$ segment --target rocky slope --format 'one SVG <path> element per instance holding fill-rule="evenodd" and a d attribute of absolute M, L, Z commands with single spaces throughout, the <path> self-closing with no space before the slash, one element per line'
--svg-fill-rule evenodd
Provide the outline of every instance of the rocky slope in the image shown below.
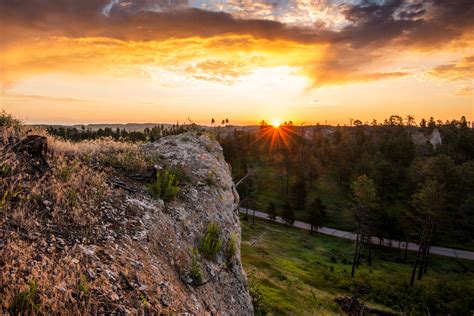
<path fill-rule="evenodd" d="M 21 151 L 17 145 L 25 135 L 17 131 L 4 132 L 1 140 L 1 190 L 0 265 L 1 269 L 0 298 L 3 313 L 35 312 L 48 314 L 52 312 L 73 314 L 100 313 L 134 314 L 141 312 L 154 314 L 173 313 L 251 315 L 253 311 L 245 274 L 240 263 L 240 226 L 236 209 L 238 198 L 228 165 L 224 159 L 220 145 L 205 135 L 190 133 L 163 138 L 158 142 L 137 147 L 130 145 L 118 145 L 111 142 L 71 145 L 48 137 L 49 150 L 44 161 L 34 155 L 44 156 L 47 148 L 41 148 L 39 155 L 26 146 Z M 155 180 L 152 170 L 173 170 L 179 177 L 179 194 L 166 202 L 151 195 L 146 185 Z M 221 246 L 215 257 L 207 259 L 198 253 L 210 222 L 218 223 Z M 236 236 L 236 251 L 229 260 L 228 250 L 232 243 L 232 236 Z M 193 277 L 193 268 L 201 271 L 202 279 L 198 281 Z"/>

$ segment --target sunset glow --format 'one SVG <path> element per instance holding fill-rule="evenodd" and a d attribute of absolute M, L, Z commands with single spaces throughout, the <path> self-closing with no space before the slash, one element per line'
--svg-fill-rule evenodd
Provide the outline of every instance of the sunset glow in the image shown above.
<path fill-rule="evenodd" d="M 83 1 L 7 1 L 0 4 L 2 34 L 0 63 L 1 107 L 27 122 L 37 123 L 160 122 L 185 122 L 189 116 L 196 123 L 208 124 L 211 116 L 227 117 L 235 124 L 257 124 L 261 118 L 276 115 L 290 119 L 296 124 L 307 123 L 347 124 L 349 118 L 357 118 L 363 121 L 381 120 L 392 114 L 414 115 L 417 120 L 431 116 L 444 120 L 466 116 L 472 120 L 474 59 L 472 52 L 473 41 L 472 3 L 460 1 L 451 2 L 417 1 L 276 1 L 132 1 L 87 0 Z"/>

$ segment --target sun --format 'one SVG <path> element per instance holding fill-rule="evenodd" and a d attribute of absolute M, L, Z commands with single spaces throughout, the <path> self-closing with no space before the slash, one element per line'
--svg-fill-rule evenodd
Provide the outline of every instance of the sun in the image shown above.
<path fill-rule="evenodd" d="M 281 122 L 277 120 L 273 120 L 271 123 L 271 125 L 275 128 L 276 128 L 280 127 L 281 123 Z"/>

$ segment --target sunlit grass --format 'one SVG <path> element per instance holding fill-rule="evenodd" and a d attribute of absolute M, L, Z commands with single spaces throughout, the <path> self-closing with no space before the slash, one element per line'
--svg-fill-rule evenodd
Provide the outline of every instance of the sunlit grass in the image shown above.
<path fill-rule="evenodd" d="M 380 248 L 374 251 L 374 260 L 372 268 L 368 266 L 364 257 L 362 263 L 356 274 L 355 282 L 350 277 L 350 273 L 353 243 L 350 241 L 318 234 L 312 235 L 305 231 L 257 219 L 254 225 L 242 219 L 242 261 L 245 269 L 251 278 L 257 278 L 260 282 L 262 291 L 273 315 L 324 315 L 341 314 L 339 308 L 334 302 L 334 298 L 343 295 L 352 295 L 356 284 L 372 287 L 374 293 L 368 291 L 365 303 L 375 307 L 407 312 L 407 304 L 413 304 L 412 298 L 405 298 L 401 305 L 394 304 L 384 307 L 382 303 L 395 301 L 399 291 L 409 279 L 414 253 L 409 253 L 409 264 L 402 264 L 403 252 L 395 249 Z M 474 292 L 474 286 L 465 281 L 470 277 L 474 277 L 474 263 L 466 261 L 456 261 L 455 259 L 432 256 L 430 260 L 429 272 L 423 282 L 416 285 L 413 291 L 441 291 L 446 284 L 455 288 L 465 286 Z M 427 293 L 424 301 L 431 297 Z M 417 303 L 423 304 L 421 297 Z M 471 272 L 465 272 L 466 267 Z"/>

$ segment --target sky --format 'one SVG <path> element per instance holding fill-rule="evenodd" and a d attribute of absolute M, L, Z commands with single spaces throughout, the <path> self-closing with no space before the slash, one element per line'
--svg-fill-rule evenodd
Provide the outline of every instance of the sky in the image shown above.
<path fill-rule="evenodd" d="M 440 120 L 458 119 L 463 115 L 474 121 L 474 1 L 470 0 L 351 0 L 209 0 L 0 0 L 0 109 L 13 114 L 27 123 L 65 124 L 147 122 L 194 122 L 208 125 L 212 117 L 219 121 L 227 117 L 234 124 L 255 124 L 262 120 L 269 122 L 291 120 L 297 124 L 348 124 L 350 118 L 370 122 L 374 119 L 381 120 L 393 114 L 403 116 L 414 115 L 416 120 L 433 116 Z"/>

